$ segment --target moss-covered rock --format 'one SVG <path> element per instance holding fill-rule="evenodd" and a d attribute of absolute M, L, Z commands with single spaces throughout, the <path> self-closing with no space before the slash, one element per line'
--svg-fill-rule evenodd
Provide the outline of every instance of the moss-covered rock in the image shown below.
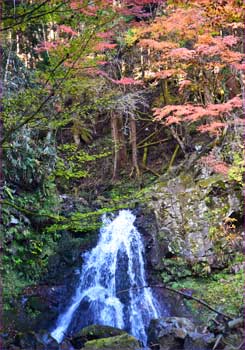
<path fill-rule="evenodd" d="M 190 267 L 185 260 L 181 257 L 174 257 L 176 258 L 171 258 L 163 259 L 162 264 L 162 271 L 161 276 L 164 283 L 170 282 L 171 281 L 175 281 L 192 275 L 192 272 Z"/>
<path fill-rule="evenodd" d="M 84 346 L 84 345 L 87 341 L 104 338 L 112 337 L 126 334 L 126 332 L 120 329 L 108 326 L 98 325 L 91 325 L 89 326 L 84 328 L 79 332 L 74 335 L 71 340 L 72 345 L 77 349 L 79 349 Z"/>
<path fill-rule="evenodd" d="M 95 340 L 92 340 L 85 343 L 84 349 L 89 350 L 111 350 L 115 349 L 126 350 L 135 350 L 139 349 L 140 346 L 138 342 L 134 337 L 129 335 L 125 333 L 125 334 L 120 335 L 107 338 L 103 338 Z"/>
<path fill-rule="evenodd" d="M 158 229 L 157 238 L 161 258 L 173 256 L 178 256 L 182 257 L 191 264 L 202 263 L 206 266 L 208 271 L 208 266 L 218 268 L 225 266 L 229 258 L 229 254 L 236 250 L 239 243 L 239 237 L 235 238 L 237 243 L 236 248 L 229 243 L 229 235 L 232 233 L 229 227 L 235 227 L 237 218 L 242 216 L 242 207 L 241 203 L 240 192 L 231 191 L 230 184 L 220 175 L 214 175 L 207 178 L 194 179 L 193 175 L 180 174 L 177 178 L 159 182 L 153 187 L 151 194 L 148 194 L 147 206 L 154 211 L 157 222 Z"/>

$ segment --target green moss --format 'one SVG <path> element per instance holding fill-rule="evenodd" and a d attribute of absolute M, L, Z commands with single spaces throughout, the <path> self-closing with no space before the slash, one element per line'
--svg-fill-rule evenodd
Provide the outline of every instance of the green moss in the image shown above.
<path fill-rule="evenodd" d="M 235 274 L 230 273 L 226 270 L 219 273 L 213 274 L 208 277 L 204 278 L 194 278 L 189 277 L 180 281 L 171 283 L 171 287 L 178 289 L 190 289 L 194 291 L 194 296 L 201 299 L 205 300 L 209 304 L 218 310 L 221 310 L 226 313 L 232 315 L 237 315 L 241 312 L 243 305 L 243 296 L 242 292 L 244 283 L 244 276 L 242 270 Z M 199 313 L 200 309 L 200 304 L 193 301 L 188 301 L 188 303 L 194 311 Z M 211 312 L 207 309 L 203 309 L 203 315 L 206 316 Z"/>
<path fill-rule="evenodd" d="M 137 340 L 133 337 L 127 334 L 122 334 L 124 335 L 114 336 L 116 337 L 103 338 L 86 342 L 85 345 L 84 349 L 89 350 L 97 350 L 110 349 L 110 350 L 114 349 L 127 350 L 133 350 L 139 348 L 139 344 Z"/>
<path fill-rule="evenodd" d="M 202 188 L 206 188 L 211 187 L 215 184 L 219 183 L 220 184 L 223 180 L 224 182 L 224 180 L 223 176 L 219 174 L 215 174 L 215 175 L 208 177 L 204 179 L 201 179 L 198 183 L 198 185 Z"/>
<path fill-rule="evenodd" d="M 163 280 L 164 283 L 167 283 L 171 281 L 175 281 L 181 278 L 183 278 L 191 275 L 192 274 L 190 269 L 182 258 L 178 257 L 179 258 L 171 259 L 163 259 L 163 264 L 164 272 L 162 272 L 161 276 Z"/>

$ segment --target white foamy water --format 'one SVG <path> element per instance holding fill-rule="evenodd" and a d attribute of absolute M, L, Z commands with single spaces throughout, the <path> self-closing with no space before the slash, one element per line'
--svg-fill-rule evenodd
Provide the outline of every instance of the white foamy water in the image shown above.
<path fill-rule="evenodd" d="M 147 284 L 146 280 L 143 255 L 144 255 L 144 248 L 140 234 L 134 225 L 135 217 L 129 210 L 121 210 L 117 216 L 113 219 L 103 216 L 103 226 L 100 232 L 100 237 L 97 246 L 85 255 L 85 259 L 80 276 L 80 281 L 78 286 L 64 313 L 59 316 L 55 328 L 50 334 L 60 343 L 69 328 L 76 313 L 83 314 L 84 305 L 86 304 L 86 309 L 90 318 L 89 324 L 95 324 L 106 325 L 126 330 L 146 345 L 147 341 L 147 337 L 146 330 L 151 319 L 159 317 L 157 302 L 154 298 L 150 288 L 139 288 Z M 120 293 L 125 288 L 127 291 Z"/>

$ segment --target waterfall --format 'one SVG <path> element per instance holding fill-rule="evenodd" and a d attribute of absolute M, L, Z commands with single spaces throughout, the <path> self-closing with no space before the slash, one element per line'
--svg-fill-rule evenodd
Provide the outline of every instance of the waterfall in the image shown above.
<path fill-rule="evenodd" d="M 147 337 L 146 330 L 151 319 L 159 317 L 158 305 L 154 297 L 150 288 L 138 288 L 147 285 L 144 266 L 144 248 L 140 234 L 134 224 L 136 217 L 128 210 L 121 210 L 117 216 L 113 219 L 103 216 L 103 225 L 100 231 L 100 236 L 97 246 L 85 254 L 84 259 L 85 261 L 81 271 L 79 284 L 68 307 L 58 318 L 55 329 L 51 333 L 52 337 L 61 342 L 65 334 L 74 330 L 74 322 L 79 323 L 80 329 L 88 325 L 93 324 L 106 325 L 123 329 L 130 333 L 146 345 L 147 341 Z"/>

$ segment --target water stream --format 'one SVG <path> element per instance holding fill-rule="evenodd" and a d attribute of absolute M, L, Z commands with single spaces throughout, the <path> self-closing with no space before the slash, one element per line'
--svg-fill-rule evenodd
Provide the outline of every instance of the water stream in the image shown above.
<path fill-rule="evenodd" d="M 146 345 L 147 341 L 147 335 L 146 331 L 151 319 L 159 317 L 159 308 L 150 288 L 137 288 L 147 285 L 144 264 L 144 248 L 140 234 L 134 224 L 136 217 L 128 210 L 121 210 L 117 216 L 111 219 L 106 216 L 103 217 L 103 225 L 97 246 L 85 254 L 84 259 L 84 263 L 81 271 L 79 284 L 65 311 L 59 316 L 56 325 L 51 334 L 58 342 L 62 341 L 64 335 L 74 330 L 78 322 L 80 328 L 93 324 L 106 325 L 123 329 L 130 333 Z"/>

